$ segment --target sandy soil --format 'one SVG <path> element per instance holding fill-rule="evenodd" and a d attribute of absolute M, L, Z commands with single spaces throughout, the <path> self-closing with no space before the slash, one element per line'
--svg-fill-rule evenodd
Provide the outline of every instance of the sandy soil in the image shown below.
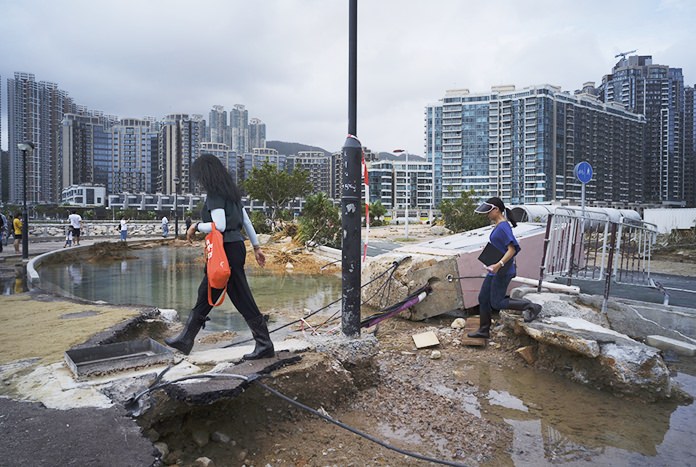
<path fill-rule="evenodd" d="M 65 350 L 84 342 L 97 333 L 139 315 L 143 310 L 132 307 L 121 307 L 80 303 L 57 298 L 49 295 L 26 293 L 0 297 L 0 364 L 26 359 L 38 359 L 37 363 L 46 364 L 62 360 Z"/>

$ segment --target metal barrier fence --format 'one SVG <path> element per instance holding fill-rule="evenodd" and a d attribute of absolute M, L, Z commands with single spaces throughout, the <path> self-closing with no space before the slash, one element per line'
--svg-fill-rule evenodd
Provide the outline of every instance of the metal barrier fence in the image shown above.
<path fill-rule="evenodd" d="M 650 261 L 652 249 L 657 237 L 657 227 L 653 224 L 626 218 L 611 219 L 607 213 L 584 211 L 571 208 L 560 208 L 548 216 L 544 248 L 538 290 L 541 290 L 541 281 L 550 278 L 566 280 L 567 285 L 571 285 L 573 279 L 605 281 L 605 305 L 609 295 L 611 282 L 654 287 L 650 274 Z"/>

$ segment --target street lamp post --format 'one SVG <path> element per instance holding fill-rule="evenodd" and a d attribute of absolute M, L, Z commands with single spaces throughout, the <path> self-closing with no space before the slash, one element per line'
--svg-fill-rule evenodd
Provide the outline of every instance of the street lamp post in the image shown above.
<path fill-rule="evenodd" d="M 399 154 L 405 152 L 405 171 L 406 179 L 405 183 L 406 191 L 405 217 L 405 238 L 408 239 L 409 233 L 409 206 L 410 202 L 409 171 L 408 159 L 409 155 L 408 151 L 401 149 L 397 149 L 392 152 Z"/>
<path fill-rule="evenodd" d="M 175 239 L 178 239 L 178 231 L 179 233 L 178 226 L 178 187 L 180 180 L 178 177 L 174 177 L 173 181 L 175 187 L 174 208 L 175 230 Z"/>
<path fill-rule="evenodd" d="M 27 200 L 27 153 L 31 154 L 36 146 L 31 142 L 18 143 L 18 149 L 23 153 L 23 200 L 22 223 L 22 259 L 28 259 L 28 223 Z"/>

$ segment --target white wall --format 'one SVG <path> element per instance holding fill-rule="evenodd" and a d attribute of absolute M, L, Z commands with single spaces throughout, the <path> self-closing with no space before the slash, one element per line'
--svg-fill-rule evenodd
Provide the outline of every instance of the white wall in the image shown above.
<path fill-rule="evenodd" d="M 661 209 L 645 209 L 643 213 L 643 220 L 656 225 L 659 233 L 668 233 L 674 229 L 686 229 L 693 228 L 696 224 L 696 208 L 670 209 L 659 208 Z"/>

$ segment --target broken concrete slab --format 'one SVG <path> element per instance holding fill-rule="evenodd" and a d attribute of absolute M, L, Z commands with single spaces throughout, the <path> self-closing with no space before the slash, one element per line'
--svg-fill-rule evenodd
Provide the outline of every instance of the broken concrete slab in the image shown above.
<path fill-rule="evenodd" d="M 606 312 L 606 316 L 611 328 L 635 338 L 642 339 L 649 335 L 660 335 L 696 345 L 696 309 L 624 299 L 609 299 Z M 580 297 L 580 302 L 600 309 L 602 297 L 585 295 Z"/>
<path fill-rule="evenodd" d="M 243 355 L 250 353 L 254 348 L 254 344 L 250 345 L 244 345 L 228 347 L 224 347 L 195 351 L 195 347 L 193 352 L 184 358 L 193 364 L 198 365 L 212 365 L 224 362 L 239 362 L 243 360 Z M 307 340 L 301 339 L 288 339 L 274 343 L 276 351 L 303 352 L 313 348 L 313 344 Z"/>
<path fill-rule="evenodd" d="M 645 338 L 647 344 L 662 350 L 670 350 L 680 355 L 691 356 L 696 356 L 696 345 L 691 344 L 681 341 L 662 336 L 654 335 L 650 335 Z"/>
<path fill-rule="evenodd" d="M 277 352 L 275 357 L 244 362 L 229 366 L 220 372 L 192 375 L 201 377 L 197 379 L 193 379 L 167 385 L 163 389 L 171 399 L 182 401 L 192 404 L 210 404 L 222 398 L 233 398 L 243 392 L 260 375 L 264 375 L 283 367 L 300 361 L 301 356 L 287 352 Z"/>
<path fill-rule="evenodd" d="M 541 315 L 554 314 L 525 324 L 520 317 L 507 312 L 501 312 L 500 321 L 503 325 L 502 335 L 522 346 L 533 346 L 537 349 L 535 365 L 563 374 L 576 381 L 607 390 L 619 395 L 637 397 L 646 400 L 658 400 L 684 396 L 670 377 L 670 372 L 657 349 L 635 340 L 628 336 L 596 323 L 603 321 L 597 312 L 581 302 L 579 297 L 569 301 L 567 296 L 560 296 L 554 300 L 554 294 L 529 294 L 525 297 L 538 303 L 543 302 L 544 309 Z M 595 322 L 588 321 L 579 316 L 592 317 Z M 526 336 L 527 341 L 519 336 Z"/>

